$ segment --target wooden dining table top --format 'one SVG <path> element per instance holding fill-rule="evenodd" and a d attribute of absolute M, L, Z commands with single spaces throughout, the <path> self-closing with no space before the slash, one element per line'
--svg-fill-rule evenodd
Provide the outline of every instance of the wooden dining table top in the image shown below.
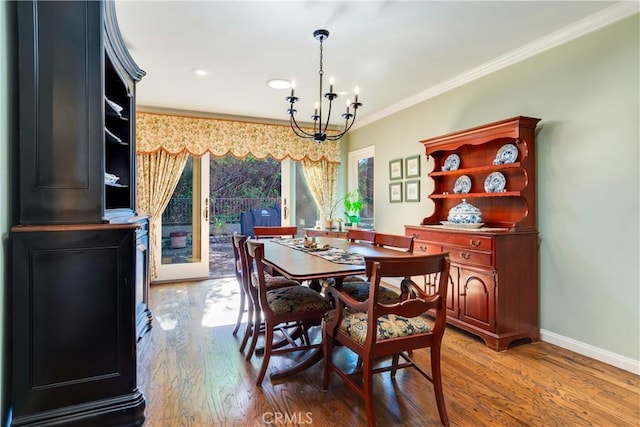
<path fill-rule="evenodd" d="M 269 266 L 287 278 L 298 281 L 331 278 L 338 279 L 353 275 L 366 274 L 365 265 L 344 264 L 331 261 L 309 252 L 302 251 L 283 244 L 277 243 L 277 239 L 273 240 L 264 240 L 264 262 Z M 350 242 L 346 239 L 323 237 L 316 237 L 318 248 L 327 245 L 366 257 L 401 257 L 414 256 L 411 253 L 394 249 L 375 246 L 369 243 Z"/>

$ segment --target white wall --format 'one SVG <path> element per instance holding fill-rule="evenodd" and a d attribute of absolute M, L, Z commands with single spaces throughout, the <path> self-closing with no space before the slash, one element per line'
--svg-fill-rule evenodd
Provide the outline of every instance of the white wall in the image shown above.
<path fill-rule="evenodd" d="M 348 139 L 350 151 L 374 144 L 376 152 L 376 230 L 403 234 L 405 224 L 418 224 L 432 209 L 427 197 L 431 190 L 423 155 L 421 203 L 388 204 L 388 160 L 424 153 L 420 140 L 520 115 L 541 118 L 537 137 L 538 225 L 541 239 L 540 258 L 540 278 L 541 328 L 558 341 L 573 340 L 601 351 L 638 370 L 640 355 L 640 226 L 639 129 L 640 61 L 639 31 L 640 14 L 623 20 L 351 132 Z"/>

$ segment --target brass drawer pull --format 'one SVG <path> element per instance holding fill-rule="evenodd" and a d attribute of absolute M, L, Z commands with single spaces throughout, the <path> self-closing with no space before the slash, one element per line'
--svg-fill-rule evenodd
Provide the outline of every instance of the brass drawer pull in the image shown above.
<path fill-rule="evenodd" d="M 481 245 L 481 241 L 479 240 L 470 240 L 470 242 L 469 242 L 471 246 L 478 247 Z"/>
<path fill-rule="evenodd" d="M 471 254 L 464 252 L 460 252 L 460 257 L 466 260 L 469 260 L 471 258 Z"/>
<path fill-rule="evenodd" d="M 419 248 L 418 248 L 420 252 L 427 252 L 427 247 L 425 246 L 419 246 Z"/>

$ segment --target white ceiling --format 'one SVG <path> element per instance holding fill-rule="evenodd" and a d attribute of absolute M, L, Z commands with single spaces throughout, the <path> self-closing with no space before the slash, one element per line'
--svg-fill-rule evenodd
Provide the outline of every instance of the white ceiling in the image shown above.
<path fill-rule="evenodd" d="M 470 76 L 479 70 L 495 68 L 499 62 L 553 36 L 593 21 L 593 14 L 604 15 L 615 2 L 585 1 L 258 1 L 139 1 L 117 0 L 116 7 L 120 29 L 134 59 L 148 73 L 137 86 L 137 103 L 143 108 L 170 109 L 273 120 L 287 120 L 287 90 L 273 90 L 265 82 L 273 78 L 293 79 L 296 83 L 296 93 L 301 99 L 297 106 L 301 121 L 307 119 L 318 96 L 319 44 L 312 36 L 314 29 L 325 28 L 332 34 L 324 43 L 324 76 L 335 76 L 335 89 L 352 91 L 356 84 L 360 89 L 360 100 L 364 105 L 358 112 L 359 122 L 365 123 L 418 101 L 417 95 L 429 93 L 460 76 Z M 193 68 L 207 69 L 211 74 L 202 78 L 192 73 Z M 338 104 L 339 112 L 344 110 L 344 97 Z"/>

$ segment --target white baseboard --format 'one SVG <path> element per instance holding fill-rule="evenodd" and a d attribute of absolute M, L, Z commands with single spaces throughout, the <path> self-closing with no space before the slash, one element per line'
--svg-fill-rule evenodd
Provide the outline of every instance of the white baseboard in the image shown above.
<path fill-rule="evenodd" d="M 571 338 L 560 335 L 547 330 L 541 329 L 540 332 L 541 340 L 558 346 L 574 352 L 594 359 L 619 368 L 640 376 L 640 361 L 629 358 L 588 344 L 576 340 Z M 385 278 L 386 284 L 399 290 L 400 286 L 400 280 L 392 278 Z"/>
<path fill-rule="evenodd" d="M 599 348 L 549 331 L 540 329 L 541 340 L 558 346 L 616 367 L 640 376 L 640 361 L 636 360 Z"/>

